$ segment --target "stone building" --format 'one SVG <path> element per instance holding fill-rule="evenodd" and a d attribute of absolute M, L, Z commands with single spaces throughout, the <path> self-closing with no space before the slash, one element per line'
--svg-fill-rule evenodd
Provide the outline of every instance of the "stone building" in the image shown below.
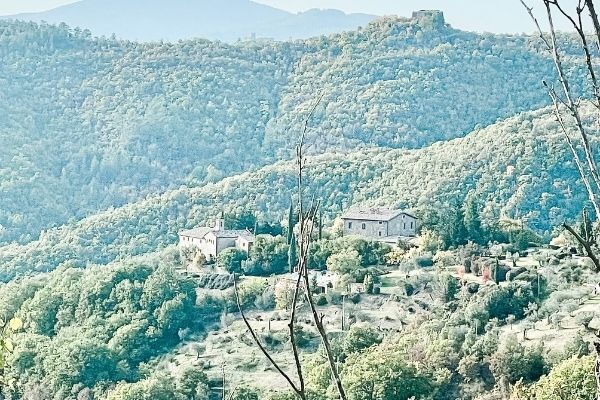
<path fill-rule="evenodd" d="M 215 221 L 214 225 L 210 227 L 200 227 L 189 230 L 184 230 L 179 232 L 179 247 L 194 247 L 200 249 L 208 261 L 214 261 L 220 252 L 228 248 L 237 248 L 244 251 L 249 252 L 254 242 L 255 236 L 249 230 L 226 230 L 224 227 L 224 219 L 221 217 Z"/>
<path fill-rule="evenodd" d="M 434 25 L 440 25 L 440 26 L 445 24 L 445 18 L 443 12 L 440 10 L 417 10 L 419 11 L 414 11 L 412 15 L 412 19 L 418 21 L 426 20 L 430 20 Z"/>
<path fill-rule="evenodd" d="M 344 235 L 357 235 L 389 243 L 394 244 L 398 242 L 398 240 L 415 237 L 419 226 L 419 222 L 418 218 L 404 211 L 381 208 L 370 208 L 366 209 L 353 209 L 348 211 L 341 217 L 343 221 L 343 231 Z"/>

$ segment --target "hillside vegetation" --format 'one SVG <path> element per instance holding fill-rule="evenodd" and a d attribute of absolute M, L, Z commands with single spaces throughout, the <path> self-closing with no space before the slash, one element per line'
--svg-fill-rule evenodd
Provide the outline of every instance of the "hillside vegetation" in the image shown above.
<path fill-rule="evenodd" d="M 0 288 L 3 293 L 0 308 L 3 314 L 21 315 L 28 332 L 19 334 L 17 347 L 10 353 L 13 377 L 21 383 L 20 387 L 27 392 L 38 392 L 42 398 L 66 399 L 85 388 L 91 388 L 98 383 L 102 387 L 119 380 L 137 381 L 143 373 L 144 363 L 179 342 L 178 332 L 185 329 L 199 329 L 211 318 L 197 301 L 194 284 L 174 271 L 171 263 L 151 257 L 143 261 L 123 263 L 84 270 L 66 268 L 30 279 L 18 280 Z M 17 393 L 18 398 L 28 398 L 24 393 Z"/>
<path fill-rule="evenodd" d="M 566 219 L 575 219 L 587 197 L 578 184 L 578 176 L 558 127 L 548 108 L 537 111 L 524 113 L 461 138 L 416 150 L 392 150 L 374 149 L 351 153 L 336 152 L 310 158 L 308 174 L 309 191 L 322 200 L 330 221 L 349 206 L 360 203 L 413 209 L 422 212 L 435 208 L 443 210 L 449 204 L 462 204 L 469 191 L 478 195 L 483 222 L 492 223 L 503 217 L 521 219 L 533 228 L 546 232 Z M 280 162 L 259 170 L 224 179 L 220 182 L 195 188 L 181 188 L 112 210 L 45 232 L 39 240 L 26 245 L 13 244 L 0 248 L 0 279 L 7 280 L 26 271 L 43 271 L 55 268 L 66 261 L 80 267 L 90 263 L 105 264 L 116 259 L 147 253 L 176 242 L 178 230 L 195 226 L 215 217 L 221 210 L 230 211 L 255 210 L 263 220 L 285 220 L 295 182 L 295 162 Z"/>
<path fill-rule="evenodd" d="M 539 52 L 537 41 L 525 36 L 480 35 L 458 31 L 438 21 L 384 18 L 359 31 L 288 43 L 245 42 L 231 45 L 203 40 L 144 44 L 91 37 L 89 31 L 71 30 L 66 26 L 0 21 L 0 140 L 0 243 L 34 241 L 43 230 L 183 185 L 193 187 L 289 158 L 303 120 L 320 90 L 325 97 L 313 120 L 310 136 L 313 152 L 355 149 L 359 147 L 419 148 L 443 139 L 461 137 L 477 127 L 549 103 L 540 85 L 541 77 L 552 77 L 552 62 Z M 560 38 L 569 45 L 571 38 Z"/>

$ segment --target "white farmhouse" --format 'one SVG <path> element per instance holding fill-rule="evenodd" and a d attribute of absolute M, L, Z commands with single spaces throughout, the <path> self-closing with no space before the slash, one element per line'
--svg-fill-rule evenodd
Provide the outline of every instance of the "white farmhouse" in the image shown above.
<path fill-rule="evenodd" d="M 249 230 L 228 230 L 224 229 L 224 220 L 221 216 L 212 227 L 200 227 L 189 230 L 184 230 L 179 232 L 179 247 L 195 247 L 201 250 L 201 251 L 209 262 L 215 260 L 219 253 L 228 248 L 237 248 L 244 251 L 249 252 L 254 242 L 255 236 Z"/>
<path fill-rule="evenodd" d="M 352 209 L 347 212 L 341 217 L 343 221 L 343 231 L 344 235 L 357 235 L 392 244 L 396 244 L 400 240 L 411 238 L 416 236 L 419 225 L 419 220 L 415 216 L 403 211 L 380 208 L 370 208 L 366 209 Z"/>

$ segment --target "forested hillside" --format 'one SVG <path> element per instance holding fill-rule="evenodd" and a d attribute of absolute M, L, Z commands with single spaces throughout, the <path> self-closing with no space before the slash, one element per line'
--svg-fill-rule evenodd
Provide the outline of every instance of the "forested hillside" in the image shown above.
<path fill-rule="evenodd" d="M 318 92 L 322 90 L 325 97 L 313 120 L 309 134 L 312 152 L 355 149 L 359 147 L 418 148 L 439 140 L 460 137 L 477 127 L 549 103 L 539 81 L 551 75 L 551 62 L 539 52 L 537 41 L 528 37 L 480 35 L 458 31 L 438 21 L 389 18 L 380 20 L 359 31 L 289 43 L 266 43 L 246 42 L 233 45 L 204 41 L 143 44 L 90 37 L 89 32 L 29 23 L 0 21 L 0 242 L 35 240 L 42 230 L 125 204 L 168 189 L 199 186 L 289 157 L 303 120 Z M 180 193 L 213 193 L 214 186 L 198 189 L 182 189 Z"/>
<path fill-rule="evenodd" d="M 118 380 L 137 381 L 143 373 L 144 363 L 168 349 L 179 341 L 178 333 L 184 329 L 198 329 L 213 318 L 209 309 L 197 303 L 194 283 L 181 277 L 165 260 L 150 258 L 139 261 L 84 270 L 65 268 L 52 274 L 13 282 L 0 288 L 7 296 L 0 299 L 0 308 L 3 313 L 17 313 L 24 316 L 24 322 L 28 327 L 28 332 L 20 337 L 13 353 L 14 378 L 26 392 L 37 392 L 41 398 L 67 399 L 77 387 L 75 394 L 100 382 L 99 387 L 105 387 Z"/>
<path fill-rule="evenodd" d="M 381 205 L 413 209 L 420 213 L 434 208 L 442 212 L 448 204 L 462 204 L 467 194 L 472 191 L 476 194 L 484 223 L 492 223 L 503 217 L 519 219 L 540 231 L 548 230 L 567 219 L 574 219 L 587 199 L 578 182 L 578 176 L 558 127 L 549 109 L 524 113 L 461 138 L 416 150 L 392 150 L 374 149 L 351 153 L 337 152 L 310 158 L 308 174 L 309 191 L 324 202 L 324 208 L 331 220 L 352 204 Z M 50 270 L 69 260 L 70 265 L 84 266 L 88 263 L 105 264 L 117 259 L 151 252 L 176 242 L 178 230 L 199 224 L 215 217 L 221 210 L 230 211 L 254 210 L 265 220 L 285 220 L 290 202 L 290 194 L 295 184 L 295 162 L 280 162 L 254 172 L 245 173 L 197 188 L 182 188 L 116 209 L 107 211 L 57 229 L 48 230 L 39 240 L 26 245 L 11 245 L 0 248 L 0 280 L 6 280 L 25 272 Z"/>

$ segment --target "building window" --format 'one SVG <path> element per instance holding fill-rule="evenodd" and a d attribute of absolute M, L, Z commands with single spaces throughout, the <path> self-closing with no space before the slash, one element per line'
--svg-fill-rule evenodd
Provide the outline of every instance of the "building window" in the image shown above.
<path fill-rule="evenodd" d="M 379 236 L 381 237 L 382 236 L 382 232 L 380 230 L 379 232 Z"/>
<path fill-rule="evenodd" d="M 366 224 L 364 223 L 362 223 L 362 229 L 365 230 L 366 228 Z"/>
<path fill-rule="evenodd" d="M 410 223 L 410 228 L 413 229 L 413 222 Z"/>
<path fill-rule="evenodd" d="M 349 222 L 348 225 L 348 229 L 351 229 L 352 227 L 352 222 Z"/>
<path fill-rule="evenodd" d="M 403 225 L 403 229 L 406 229 L 406 222 L 404 222 Z"/>
<path fill-rule="evenodd" d="M 382 225 L 383 223 L 383 221 L 379 221 L 379 224 Z"/>

